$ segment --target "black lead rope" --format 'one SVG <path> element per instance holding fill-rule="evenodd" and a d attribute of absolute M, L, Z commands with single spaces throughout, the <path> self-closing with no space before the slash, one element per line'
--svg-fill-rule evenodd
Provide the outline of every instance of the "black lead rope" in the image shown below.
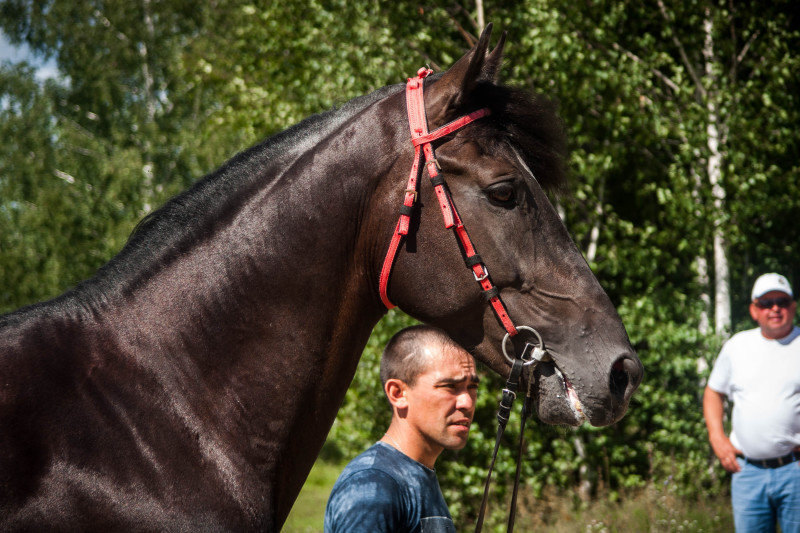
<path fill-rule="evenodd" d="M 501 439 L 506 427 L 517 391 L 523 367 L 525 355 L 535 347 L 528 343 L 519 358 L 514 359 L 509 377 L 502 392 L 502 396 L 497 413 L 498 425 L 496 440 L 485 484 L 484 493 L 475 529 L 476 533 L 481 532 L 485 516 L 492 475 L 500 445 Z M 531 411 L 531 387 L 532 371 L 523 407 L 517 463 L 508 528 L 509 533 L 513 531 L 521 461 L 523 445 L 524 425 Z"/>
<path fill-rule="evenodd" d="M 533 377 L 532 368 L 528 380 L 528 386 L 523 405 L 520 424 L 520 430 L 516 469 L 508 522 L 507 532 L 512 533 L 514 528 L 518 489 L 520 480 L 522 456 L 524 447 L 524 430 L 526 422 L 532 411 L 532 406 L 531 385 Z"/>

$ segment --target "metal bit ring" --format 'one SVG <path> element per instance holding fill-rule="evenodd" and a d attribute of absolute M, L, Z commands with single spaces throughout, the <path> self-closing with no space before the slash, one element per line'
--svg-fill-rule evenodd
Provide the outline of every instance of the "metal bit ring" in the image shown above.
<path fill-rule="evenodd" d="M 526 326 L 520 326 L 515 329 L 529 331 L 535 335 L 538 341 L 538 346 L 535 347 L 530 360 L 523 360 L 523 366 L 528 366 L 543 361 L 549 355 L 544 347 L 544 343 L 542 337 L 534 328 Z M 502 348 L 503 354 L 509 363 L 513 365 L 514 359 L 508 354 L 507 343 L 511 335 L 507 332 L 502 343 Z"/>

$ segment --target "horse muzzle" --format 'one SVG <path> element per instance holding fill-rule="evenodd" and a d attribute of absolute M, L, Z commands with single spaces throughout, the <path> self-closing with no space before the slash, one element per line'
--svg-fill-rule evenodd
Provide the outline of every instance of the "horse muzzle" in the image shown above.
<path fill-rule="evenodd" d="M 606 370 L 601 367 L 572 369 L 570 365 L 559 366 L 557 355 L 553 361 L 540 363 L 534 371 L 533 395 L 536 413 L 540 420 L 548 424 L 578 426 L 587 421 L 594 426 L 605 426 L 615 423 L 623 417 L 627 410 L 631 397 L 641 382 L 643 374 L 643 366 L 634 353 L 619 356 Z M 597 375 L 601 373 L 606 373 L 605 377 Z"/>

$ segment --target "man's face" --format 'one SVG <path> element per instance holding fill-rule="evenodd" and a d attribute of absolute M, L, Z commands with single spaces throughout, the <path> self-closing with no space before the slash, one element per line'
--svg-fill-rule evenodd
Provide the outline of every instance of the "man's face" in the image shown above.
<path fill-rule="evenodd" d="M 797 305 L 787 294 L 779 291 L 771 291 L 760 297 L 754 302 L 750 304 L 750 313 L 752 318 L 759 324 L 763 337 L 770 339 L 779 339 L 785 337 L 791 332 Z M 780 304 L 787 301 L 791 303 L 787 306 L 783 308 Z"/>
<path fill-rule="evenodd" d="M 425 443 L 432 450 L 451 449 L 462 449 L 466 444 L 474 412 L 479 379 L 477 375 L 473 358 L 465 350 L 449 348 L 443 353 L 429 355 L 429 362 L 425 371 L 418 375 L 414 385 L 406 389 L 406 397 L 408 402 L 407 421 L 409 425 Z M 440 348 L 424 348 L 430 350 Z"/>

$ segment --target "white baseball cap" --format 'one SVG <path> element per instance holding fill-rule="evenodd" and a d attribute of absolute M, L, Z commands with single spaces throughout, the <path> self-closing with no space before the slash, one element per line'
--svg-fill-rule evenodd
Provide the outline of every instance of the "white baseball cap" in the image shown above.
<path fill-rule="evenodd" d="M 767 273 L 758 277 L 754 284 L 751 295 L 752 300 L 759 298 L 765 294 L 772 291 L 779 291 L 787 294 L 793 298 L 793 294 L 791 286 L 787 279 L 782 275 L 775 273 Z"/>

